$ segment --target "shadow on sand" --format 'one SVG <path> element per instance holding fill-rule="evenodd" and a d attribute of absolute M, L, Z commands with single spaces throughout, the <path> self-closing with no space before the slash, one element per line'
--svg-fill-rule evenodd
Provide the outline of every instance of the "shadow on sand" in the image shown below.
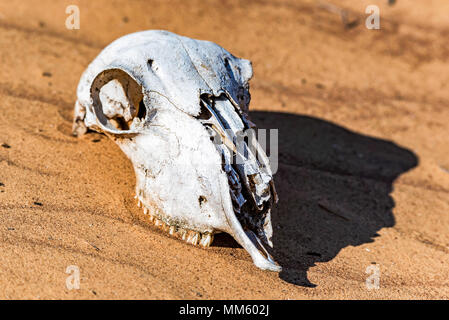
<path fill-rule="evenodd" d="M 391 196 L 394 179 L 417 165 L 418 159 L 414 153 L 391 142 L 358 134 L 332 123 L 314 118 L 285 113 L 261 112 L 250 112 L 251 119 L 259 128 L 272 129 L 279 129 L 278 154 L 279 161 L 275 181 L 280 200 L 272 214 L 274 248 L 271 252 L 276 261 L 284 268 L 279 277 L 290 283 L 308 287 L 315 287 L 307 278 L 307 271 L 317 263 L 330 261 L 346 246 L 356 246 L 373 241 L 380 229 L 395 226 L 395 220 L 392 210 L 395 204 Z M 229 241 L 222 239 L 228 246 L 232 246 Z"/>

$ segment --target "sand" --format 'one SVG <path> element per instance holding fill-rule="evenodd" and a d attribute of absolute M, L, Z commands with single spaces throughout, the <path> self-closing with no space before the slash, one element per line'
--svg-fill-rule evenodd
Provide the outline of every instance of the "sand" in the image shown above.
<path fill-rule="evenodd" d="M 388 6 L 386 1 L 331 1 L 348 10 L 349 24 L 346 28 L 338 15 L 320 6 L 323 1 L 268 0 L 212 1 L 61 1 L 1 0 L 0 9 L 0 299 L 426 299 L 449 298 L 449 81 L 448 2 L 444 0 L 397 1 L 396 6 Z M 121 35 L 145 29 L 165 29 L 191 37 L 214 41 L 238 56 L 253 60 L 251 119 L 263 128 L 279 129 L 279 164 L 275 180 L 281 201 L 273 212 L 274 256 L 284 268 L 281 273 L 264 272 L 254 266 L 248 254 L 229 236 L 221 235 L 207 251 L 170 238 L 145 222 L 133 199 L 135 178 L 130 162 L 112 141 L 95 132 L 78 139 L 71 136 L 71 125 L 76 86 L 82 72 L 103 47 Z M 369 30 L 364 27 L 365 7 L 373 2 L 381 7 L 381 30 Z M 66 6 L 78 4 L 81 14 L 81 29 L 72 31 L 65 28 Z M 80 289 L 68 290 L 66 286 L 66 267 L 76 265 L 80 271 Z M 379 289 L 369 289 L 365 281 L 376 268 L 380 275 Z"/>

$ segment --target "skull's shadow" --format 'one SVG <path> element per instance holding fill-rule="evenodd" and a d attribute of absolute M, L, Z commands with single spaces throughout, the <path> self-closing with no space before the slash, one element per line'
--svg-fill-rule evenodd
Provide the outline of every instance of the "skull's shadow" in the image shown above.
<path fill-rule="evenodd" d="M 273 256 L 283 269 L 279 276 L 287 282 L 303 286 L 314 287 L 307 277 L 307 270 L 318 262 L 326 262 L 332 260 L 342 248 L 373 242 L 379 229 L 395 226 L 395 220 L 392 210 L 395 204 L 391 196 L 394 181 L 398 176 L 414 167 L 418 164 L 418 159 L 414 153 L 391 142 L 361 135 L 329 122 L 310 117 L 284 113 L 262 112 L 251 112 L 250 117 L 260 128 L 279 129 L 278 144 L 278 168 L 275 178 L 276 185 L 280 200 L 272 214 L 273 234 Z"/>

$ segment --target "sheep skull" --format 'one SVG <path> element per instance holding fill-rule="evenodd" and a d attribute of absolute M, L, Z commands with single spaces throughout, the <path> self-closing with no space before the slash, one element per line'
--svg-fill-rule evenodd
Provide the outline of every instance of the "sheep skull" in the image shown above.
<path fill-rule="evenodd" d="M 276 264 L 264 246 L 271 245 L 271 206 L 277 199 L 268 159 L 260 146 L 253 138 L 251 147 L 247 141 L 238 138 L 255 127 L 248 119 L 247 111 L 250 99 L 248 82 L 252 76 L 251 63 L 247 60 L 236 58 L 221 47 L 211 42 L 195 40 L 164 31 L 145 31 L 124 36 L 106 47 L 84 72 L 78 85 L 73 132 L 78 137 L 90 129 L 106 134 L 117 144 L 132 162 L 136 176 L 136 200 L 150 221 L 171 235 L 176 236 L 192 244 L 208 247 L 212 242 L 214 233 L 226 232 L 233 236 L 251 256 L 255 265 L 264 270 L 280 271 L 280 266 Z"/>

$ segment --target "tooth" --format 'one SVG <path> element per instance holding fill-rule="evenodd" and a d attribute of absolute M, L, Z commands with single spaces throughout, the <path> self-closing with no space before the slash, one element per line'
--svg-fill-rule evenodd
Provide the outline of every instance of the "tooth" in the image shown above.
<path fill-rule="evenodd" d="M 205 248 L 210 246 L 213 240 L 213 235 L 211 234 L 204 234 L 200 241 L 200 245 Z"/>
<path fill-rule="evenodd" d="M 187 238 L 187 242 L 192 244 L 193 245 L 197 245 L 199 240 L 199 233 L 194 231 L 191 231 L 188 236 Z"/>
<path fill-rule="evenodd" d="M 170 225 L 159 219 L 151 213 L 150 209 L 144 206 L 143 205 L 143 210 L 145 215 L 147 215 L 149 221 L 153 223 L 157 227 L 172 236 L 176 236 L 180 238 L 190 244 L 195 245 L 199 245 L 205 248 L 210 246 L 213 240 L 213 235 L 209 233 L 204 234 L 194 231 Z"/>
<path fill-rule="evenodd" d="M 161 225 L 162 225 L 162 221 L 156 218 L 154 222 L 154 225 L 158 227 Z"/>
<path fill-rule="evenodd" d="M 141 201 L 139 199 L 137 202 L 137 205 L 140 209 L 141 205 Z"/>
<path fill-rule="evenodd" d="M 187 231 L 185 229 L 181 228 L 179 228 L 179 231 L 178 231 L 183 241 L 184 239 L 184 242 L 187 238 Z"/>

